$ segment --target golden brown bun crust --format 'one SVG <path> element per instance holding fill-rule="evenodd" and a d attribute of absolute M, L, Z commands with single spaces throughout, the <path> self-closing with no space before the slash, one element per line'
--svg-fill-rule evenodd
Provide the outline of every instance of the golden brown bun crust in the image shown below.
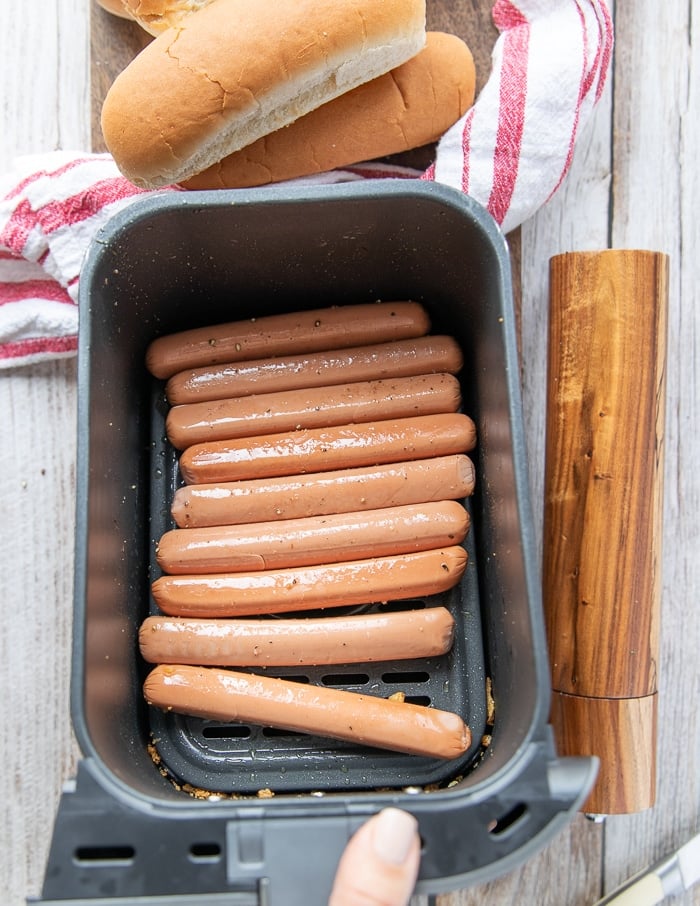
<path fill-rule="evenodd" d="M 475 69 L 472 55 L 466 44 L 456 36 L 437 32 L 429 32 L 425 49 L 415 57 L 391 72 L 353 90 L 310 113 L 288 126 L 233 154 L 183 184 L 190 189 L 231 188 L 250 187 L 330 170 L 415 148 L 435 141 L 473 105 L 475 90 Z"/>
<path fill-rule="evenodd" d="M 127 0 L 101 0 L 96 0 L 97 4 L 107 11 L 117 16 L 131 20 L 133 18 L 129 11 L 127 10 L 126 5 Z"/>
<path fill-rule="evenodd" d="M 157 37 L 118 76 L 107 95 L 102 109 L 102 128 L 106 144 L 122 173 L 138 185 L 149 188 L 188 178 L 226 156 L 339 95 L 391 69 L 418 53 L 425 45 L 425 0 L 278 0 L 251 5 L 250 0 L 216 0 Z"/>
<path fill-rule="evenodd" d="M 169 28 L 179 24 L 183 18 L 212 2 L 212 0 L 117 0 L 118 4 L 125 7 L 130 12 L 126 13 L 138 22 L 146 31 L 155 36 Z M 115 0 L 106 0 L 111 5 L 115 4 Z"/>

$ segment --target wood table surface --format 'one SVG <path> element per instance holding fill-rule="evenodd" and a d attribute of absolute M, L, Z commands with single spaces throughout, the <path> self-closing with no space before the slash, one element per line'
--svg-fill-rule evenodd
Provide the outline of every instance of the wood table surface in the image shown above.
<path fill-rule="evenodd" d="M 615 69 L 592 119 L 579 138 L 571 171 L 557 195 L 509 239 L 516 268 L 516 292 L 520 313 L 521 370 L 531 485 L 538 536 L 541 540 L 544 449 L 545 385 L 549 257 L 565 251 L 621 247 L 666 251 L 671 261 L 669 317 L 661 650 L 659 669 L 659 766 L 657 803 L 651 810 L 595 824 L 581 815 L 528 863 L 489 884 L 437 897 L 438 906 L 475 906 L 479 904 L 538 904 L 542 906 L 584 906 L 700 830 L 700 692 L 698 595 L 700 591 L 700 297 L 700 178 L 696 164 L 700 117 L 700 19 L 686 0 L 618 2 L 614 12 L 616 32 Z M 0 748 L 7 783 L 1 826 L 0 905 L 17 906 L 39 892 L 61 785 L 74 774 L 79 753 L 70 726 L 69 691 L 74 526 L 76 373 L 74 358 L 0 372 L 1 459 L 4 488 L 0 546 L 5 583 L 0 648 L 0 699 L 9 706 Z M 0 47 L 3 92 L 0 137 L 0 176 L 17 155 L 57 149 L 102 149 L 98 123 L 100 101 L 116 73 L 143 44 L 146 37 L 134 26 L 91 6 L 90 0 L 34 0 L 3 11 Z M 490 18 L 491 2 L 428 0 L 429 26 L 455 32 L 467 40 L 475 55 L 479 87 L 486 81 L 495 31 Z M 687 906 L 700 903 L 700 887 L 672 901 Z"/>

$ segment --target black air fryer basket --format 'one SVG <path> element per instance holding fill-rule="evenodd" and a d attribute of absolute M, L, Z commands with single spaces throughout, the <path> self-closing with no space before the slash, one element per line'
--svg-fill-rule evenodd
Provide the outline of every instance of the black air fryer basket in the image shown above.
<path fill-rule="evenodd" d="M 424 846 L 417 892 L 434 894 L 487 881 L 522 863 L 568 822 L 584 800 L 596 774 L 594 759 L 557 758 L 548 722 L 549 683 L 537 561 L 528 491 L 508 253 L 504 239 L 485 210 L 468 198 L 435 184 L 392 180 L 319 187 L 158 194 L 139 200 L 111 219 L 90 248 L 80 283 L 79 440 L 72 721 L 84 756 L 60 803 L 41 902 L 82 903 L 262 904 L 312 906 L 326 904 L 337 860 L 350 835 L 367 817 L 391 803 L 416 815 Z M 402 690 L 409 701 L 459 712 L 472 729 L 473 745 L 463 757 L 450 761 L 401 754 L 261 727 L 196 719 L 148 708 L 140 690 L 148 667 L 139 657 L 137 635 L 141 620 L 155 610 L 149 588 L 156 575 L 155 542 L 172 525 L 168 508 L 179 479 L 176 454 L 165 440 L 163 383 L 150 377 L 144 366 L 145 349 L 153 338 L 182 329 L 286 311 L 377 300 L 419 300 L 430 313 L 433 333 L 452 334 L 461 345 L 463 410 L 477 422 L 476 491 L 466 503 L 472 522 L 466 545 L 470 560 L 462 583 L 449 593 L 401 606 L 445 603 L 457 621 L 456 641 L 450 654 L 425 660 L 277 670 L 274 675 L 383 696 Z"/>

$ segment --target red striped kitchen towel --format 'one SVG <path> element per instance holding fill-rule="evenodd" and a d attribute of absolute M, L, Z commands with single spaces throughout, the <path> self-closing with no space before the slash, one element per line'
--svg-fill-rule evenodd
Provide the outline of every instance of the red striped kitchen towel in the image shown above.
<path fill-rule="evenodd" d="M 569 169 L 576 139 L 602 93 L 612 54 L 613 27 L 606 0 L 496 0 L 491 14 L 500 33 L 492 55 L 492 70 L 472 109 L 444 135 L 438 145 L 435 161 L 426 172 L 369 163 L 293 182 L 313 184 L 382 177 L 421 178 L 447 184 L 470 195 L 487 208 L 506 233 L 533 215 L 556 191 Z M 120 175 L 110 155 L 57 152 L 17 160 L 14 171 L 0 180 L 0 369 L 74 354 L 77 347 L 77 294 L 81 263 L 92 238 L 109 217 L 143 193 Z"/>

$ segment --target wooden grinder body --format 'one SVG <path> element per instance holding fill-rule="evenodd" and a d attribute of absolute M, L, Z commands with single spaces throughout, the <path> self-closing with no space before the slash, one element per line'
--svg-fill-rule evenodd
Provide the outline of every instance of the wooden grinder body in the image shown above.
<path fill-rule="evenodd" d="M 660 603 L 660 576 L 668 259 L 660 253 L 628 250 L 560 254 L 550 261 L 550 301 L 543 569 L 544 599 L 553 687 L 552 722 L 561 754 L 597 754 L 601 762 L 597 781 L 584 810 L 604 814 L 635 812 L 653 806 L 655 795 L 657 670 Z"/>

